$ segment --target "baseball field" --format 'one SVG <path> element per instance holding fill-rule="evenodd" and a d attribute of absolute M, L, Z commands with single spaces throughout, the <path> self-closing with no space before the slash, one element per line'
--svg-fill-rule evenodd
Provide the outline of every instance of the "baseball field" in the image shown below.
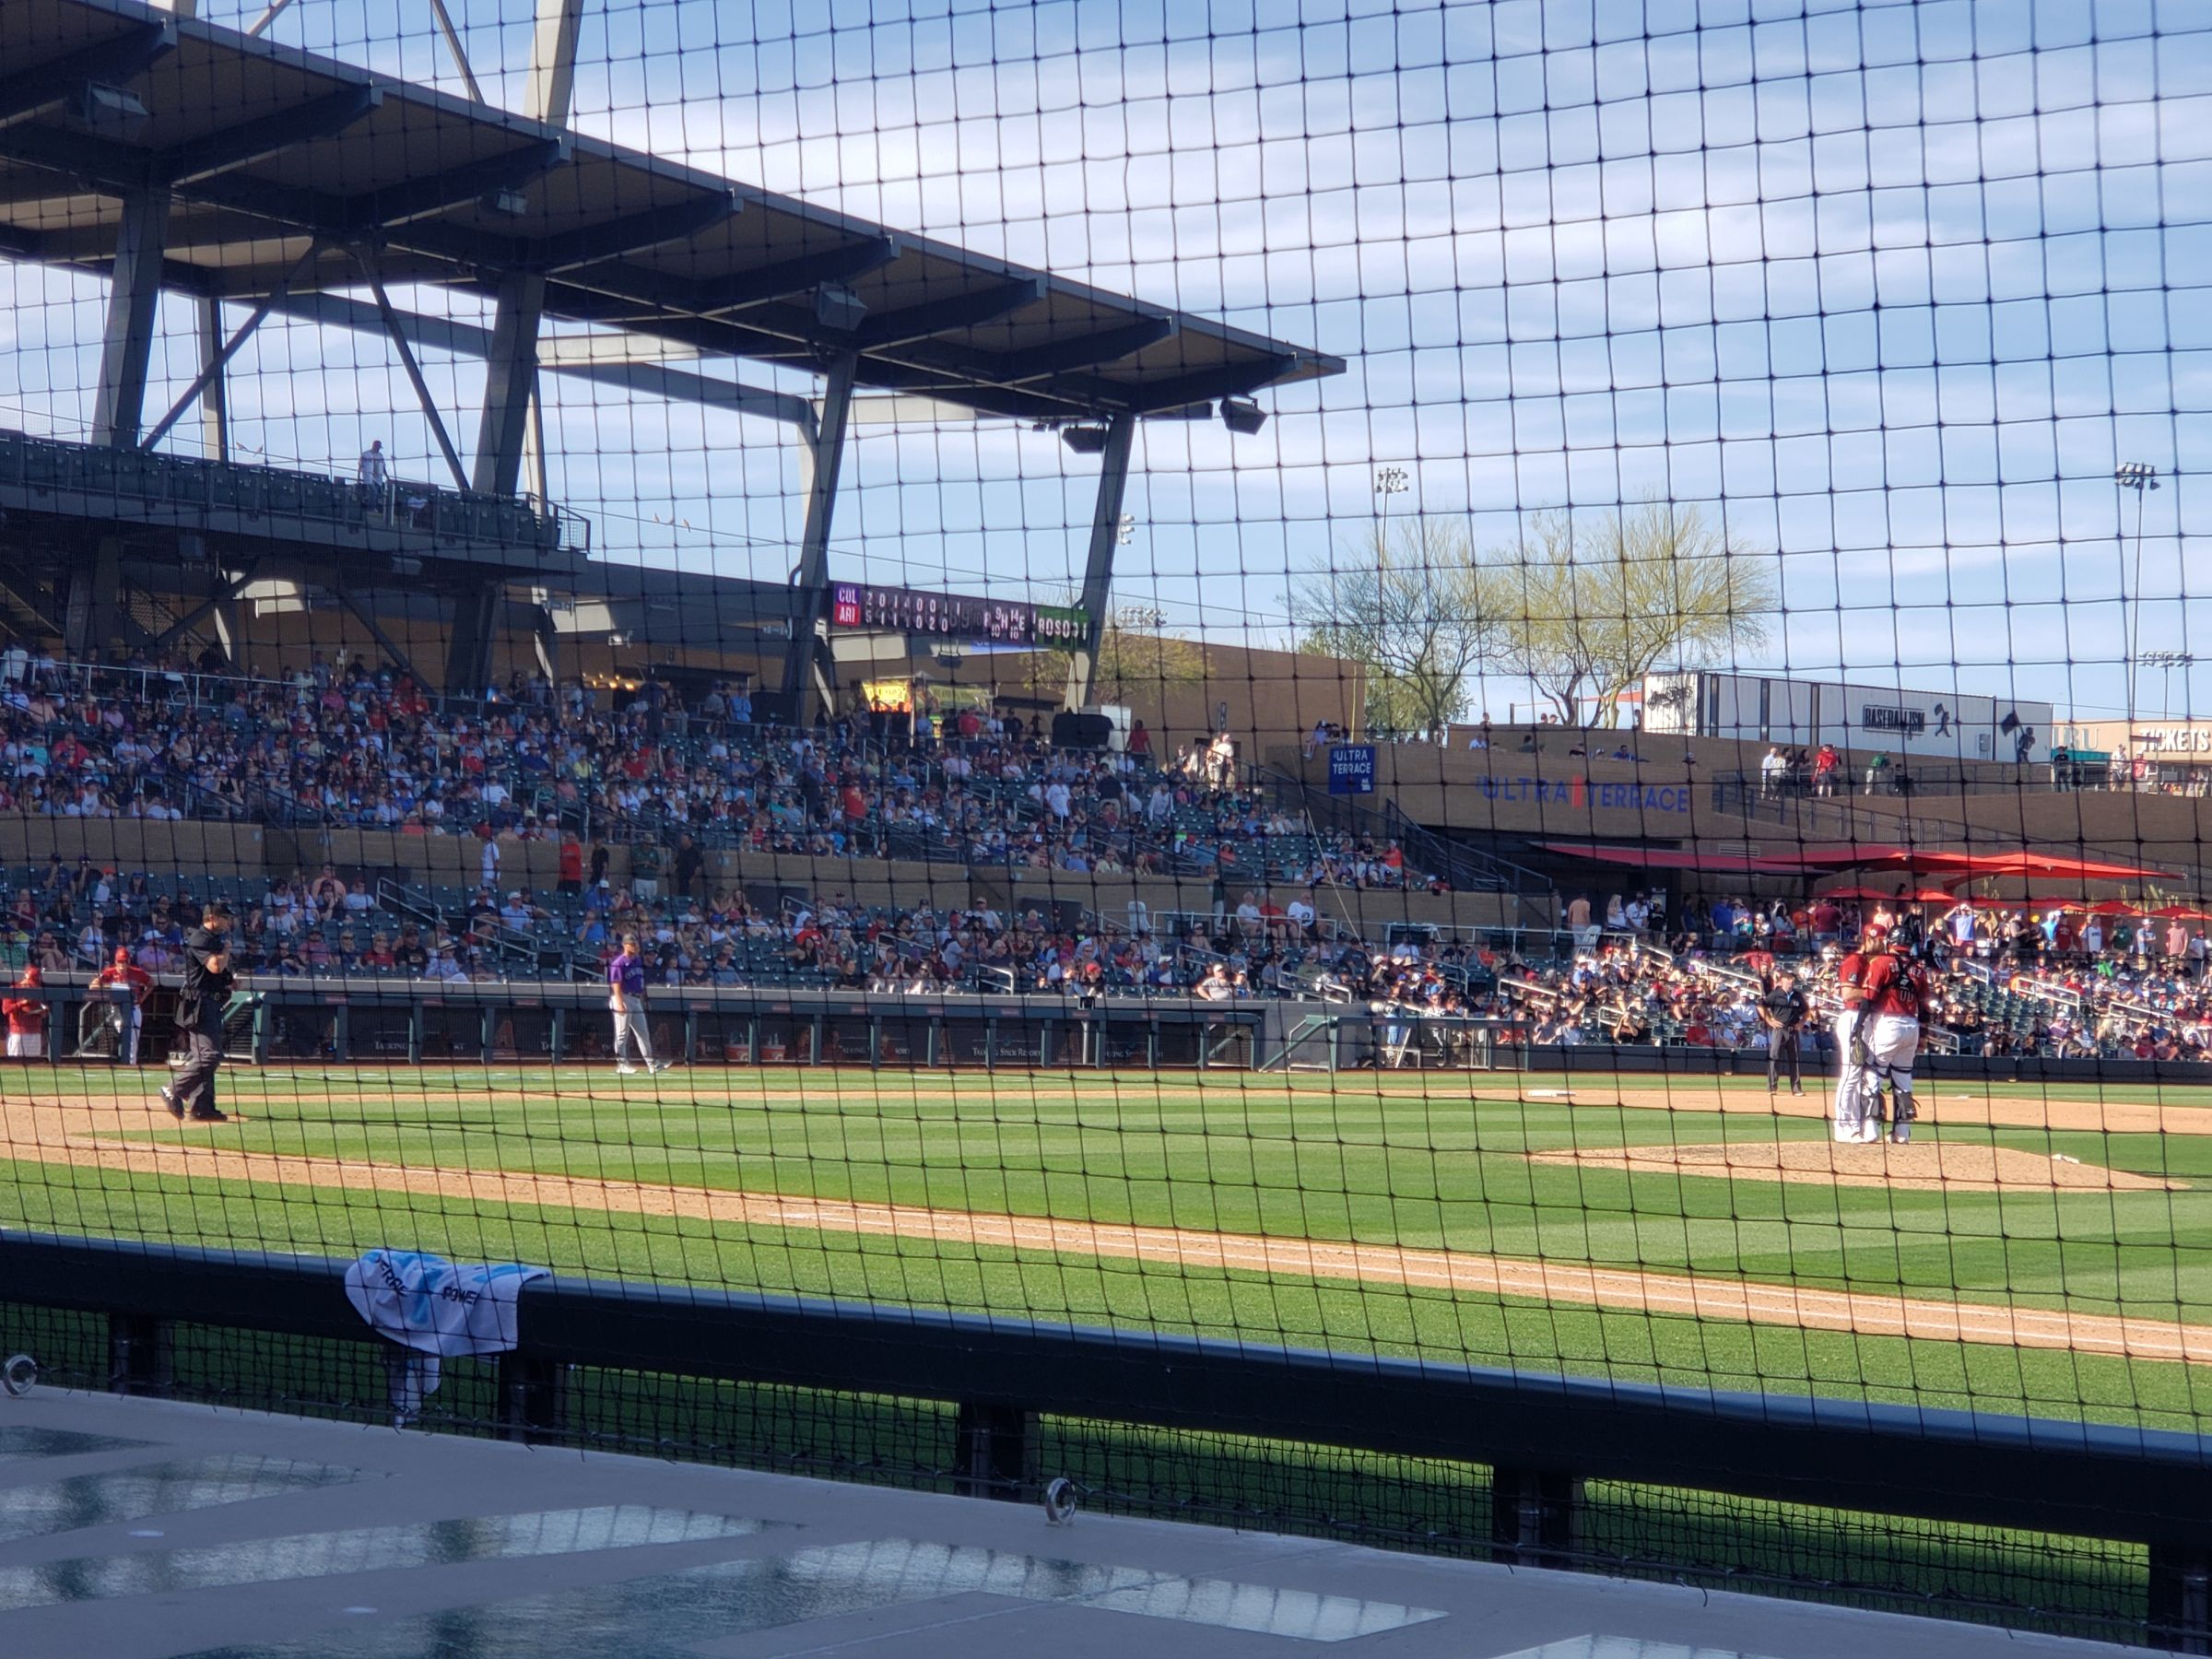
<path fill-rule="evenodd" d="M 159 1072 L 35 1065 L 0 1072 L 0 1226 L 341 1256 L 381 1245 L 717 1288 L 841 1297 L 1521 1368 L 2198 1428 L 2212 1380 L 2212 1089 L 1927 1086 L 1912 1146 L 1837 1146 L 1818 1095 L 1771 1101 L 1758 1080 L 1460 1074 L 1296 1077 L 679 1069 L 656 1078 L 587 1068 L 235 1068 L 224 1076 L 231 1124 L 179 1125 L 152 1100 Z"/>

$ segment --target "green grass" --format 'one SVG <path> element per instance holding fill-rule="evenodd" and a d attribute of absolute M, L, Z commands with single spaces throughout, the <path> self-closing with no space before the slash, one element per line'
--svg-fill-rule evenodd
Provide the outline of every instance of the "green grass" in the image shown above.
<path fill-rule="evenodd" d="M 1820 1121 L 1499 1098 L 1517 1078 L 1282 1079 L 1235 1075 L 918 1077 L 899 1071 L 677 1071 L 653 1083 L 594 1070 L 434 1068 L 230 1072 L 228 1097 L 247 1121 L 221 1131 L 181 1131 L 136 1104 L 154 1078 L 98 1070 L 57 1075 L 67 1098 L 124 1109 L 110 1134 L 359 1162 L 488 1170 L 1455 1251 L 1817 1287 L 2212 1324 L 2212 1136 L 1943 1125 L 1943 1084 L 1923 1137 L 2014 1147 L 2193 1183 L 2188 1191 L 2115 1194 L 1846 1188 L 1529 1164 L 1530 1150 L 1824 1137 Z M 2211 1380 L 2181 1364 L 1608 1312 L 1567 1304 L 1070 1255 L 934 1245 L 919 1240 L 252 1182 L 128 1174 L 18 1160 L 0 1181 L 0 1225 L 343 1256 L 377 1244 L 427 1248 L 465 1259 L 524 1259 L 575 1272 L 1077 1320 L 1545 1370 L 2198 1427 Z M 1995 1087 L 1990 1093 L 2050 1100 L 2156 1100 L 2159 1090 Z M 0 1097 L 45 1077 L 0 1074 Z M 2168 1089 L 2169 1104 L 2208 1099 Z"/>

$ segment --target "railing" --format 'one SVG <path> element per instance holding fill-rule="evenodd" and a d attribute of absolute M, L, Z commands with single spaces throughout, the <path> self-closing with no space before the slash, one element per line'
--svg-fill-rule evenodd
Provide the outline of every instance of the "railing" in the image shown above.
<path fill-rule="evenodd" d="M 1345 797 L 1328 795 L 1305 781 L 1265 764 L 1250 768 L 1253 781 L 1268 788 L 1278 806 L 1287 805 L 1312 822 L 1327 824 L 1353 834 L 1365 834 L 1397 842 L 1409 868 L 1440 877 L 1460 891 L 1494 891 L 1524 900 L 1550 900 L 1554 884 L 1533 870 L 1494 854 L 1442 837 L 1404 815 L 1393 800 L 1381 814 Z"/>
<path fill-rule="evenodd" d="M 2212 1564 L 2212 1444 L 2195 1434 L 1811 1396 L 1738 1394 L 1116 1329 L 645 1282 L 552 1277 L 520 1290 L 517 1347 L 497 1360 L 490 1417 L 438 1425 L 538 1443 L 591 1444 L 604 1430 L 590 1412 L 603 1377 L 618 1377 L 632 1418 L 678 1397 L 682 1379 L 950 1405 L 954 1417 L 953 1489 L 968 1496 L 1034 1501 L 1048 1478 L 1040 1416 L 1465 1465 L 1476 1536 L 1503 1564 L 1664 1571 L 1684 1544 L 1662 1506 L 1604 1547 L 1591 1534 L 1586 1483 L 1615 1482 L 1861 1514 L 2127 1542 L 2147 1549 L 2147 1606 L 2103 1615 L 2104 1633 L 2200 1653 L 2212 1634 L 2204 1586 Z M 391 1419 L 375 1364 L 355 1369 L 325 1345 L 390 1360 L 399 1355 L 356 1316 L 342 1288 L 347 1263 L 319 1258 L 0 1230 L 0 1325 L 11 1344 L 62 1335 L 48 1309 L 94 1320 L 71 1355 L 33 1353 L 64 1380 L 135 1394 L 192 1395 L 171 1360 L 181 1329 L 258 1332 L 252 1366 L 215 1384 L 231 1403 L 332 1410 L 374 1422 Z M 708 1449 L 681 1436 L 653 1444 L 656 1454 Z M 805 1392 L 784 1397 L 783 1413 L 810 1407 Z"/>
<path fill-rule="evenodd" d="M 374 524 L 453 541 L 582 553 L 590 548 L 589 521 L 547 504 L 393 479 L 378 489 L 347 479 L 298 470 L 229 463 L 164 453 L 80 444 L 0 429 L 0 487 L 16 486 L 39 493 L 65 491 L 241 515 L 248 519 L 288 517 L 350 528 Z"/>

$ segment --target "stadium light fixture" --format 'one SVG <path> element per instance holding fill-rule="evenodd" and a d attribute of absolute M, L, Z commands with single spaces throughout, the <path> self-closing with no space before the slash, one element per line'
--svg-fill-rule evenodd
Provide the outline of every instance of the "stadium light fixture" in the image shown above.
<path fill-rule="evenodd" d="M 2140 491 L 2159 489 L 2156 466 L 2139 462 L 2124 462 L 2115 468 L 2114 478 L 2121 487 Z"/>
<path fill-rule="evenodd" d="M 814 309 L 816 320 L 823 329 L 843 334 L 855 332 L 868 314 L 868 307 L 852 288 L 842 284 L 826 282 L 818 286 L 815 295 Z"/>
<path fill-rule="evenodd" d="M 1252 399 L 1230 397 L 1221 399 L 1219 406 L 1219 417 L 1223 424 L 1230 432 L 1241 435 L 1253 435 L 1261 430 L 1269 417 Z"/>
<path fill-rule="evenodd" d="M 142 100 L 126 88 L 88 81 L 77 88 L 64 106 L 68 123 L 86 132 L 115 139 L 129 139 L 136 136 L 150 120 L 150 112 Z"/>

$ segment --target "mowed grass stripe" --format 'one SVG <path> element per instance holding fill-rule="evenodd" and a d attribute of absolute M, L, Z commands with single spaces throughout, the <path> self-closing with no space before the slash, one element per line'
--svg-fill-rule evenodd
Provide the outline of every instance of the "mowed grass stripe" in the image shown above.
<path fill-rule="evenodd" d="M 680 1218 L 351 1194 L 229 1182 L 193 1182 L 53 1164 L 0 1173 L 0 1189 L 14 1200 L 10 1223 L 43 1230 L 221 1246 L 254 1235 L 275 1250 L 342 1256 L 403 1241 L 462 1260 L 523 1260 L 593 1275 L 1057 1320 L 1274 1344 L 1728 1389 L 1779 1391 L 2195 1430 L 2202 1426 L 2195 1371 L 2183 1364 L 2099 1355 L 1880 1336 L 1190 1267 L 1155 1272 L 1140 1263 L 994 1250 L 918 1251 L 899 1237 L 733 1227 L 705 1236 Z"/>
<path fill-rule="evenodd" d="M 1334 1132 L 1325 1091 L 1300 1102 L 1309 1126 L 1287 1136 L 1255 1134 L 1241 1096 L 1206 1084 L 1186 1088 L 1165 1117 L 1148 1089 L 1138 1102 L 1094 1090 L 1088 1102 L 1025 1114 L 1012 1102 L 918 1098 L 911 1074 L 886 1073 L 830 1108 L 731 1100 L 711 1104 L 646 1088 L 618 1095 L 605 1073 L 535 1073 L 561 1092 L 482 1091 L 480 1072 L 403 1074 L 362 1099 L 325 1099 L 290 1074 L 240 1074 L 263 1087 L 252 1121 L 218 1134 L 247 1149 L 345 1160 L 511 1171 L 544 1175 L 1433 1250 L 1920 1296 L 2191 1322 L 2212 1313 L 2212 1207 L 2204 1193 L 1915 1192 L 1530 1167 L 1523 1151 L 1648 1141 L 1819 1137 L 1821 1127 L 1788 1120 L 1496 1103 L 1459 1111 L 1462 1136 L 1431 1133 L 1428 1110 L 1384 1139 Z M 1972 1128 L 1941 1132 L 2157 1174 L 2212 1182 L 2212 1141 L 2200 1137 L 2061 1135 Z M 180 1133 L 136 1097 L 87 1088 L 78 1098 L 97 1130 L 161 1145 Z"/>
<path fill-rule="evenodd" d="M 1238 1271 L 1590 1305 L 1639 1312 L 1747 1321 L 1852 1333 L 2202 1362 L 2212 1361 L 2212 1328 L 2159 1320 L 1673 1275 L 1380 1245 L 1004 1215 L 509 1171 L 357 1162 L 241 1150 L 206 1144 L 94 1144 L 14 1148 L 18 1158 L 151 1174 L 433 1197 L 442 1201 L 686 1218 L 715 1224 L 872 1234 L 968 1252 L 982 1248 L 1125 1260 L 1173 1271 Z"/>

